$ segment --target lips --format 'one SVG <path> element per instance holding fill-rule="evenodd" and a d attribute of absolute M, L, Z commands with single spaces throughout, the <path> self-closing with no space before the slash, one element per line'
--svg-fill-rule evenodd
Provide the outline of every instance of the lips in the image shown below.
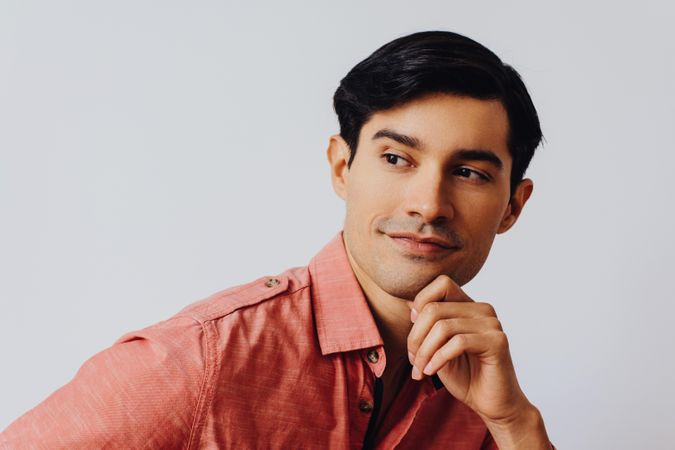
<path fill-rule="evenodd" d="M 392 233 L 387 235 L 392 238 L 401 238 L 410 240 L 417 243 L 432 244 L 447 249 L 454 249 L 458 247 L 450 242 L 440 237 L 430 235 L 428 236 L 419 235 L 412 233 Z"/>

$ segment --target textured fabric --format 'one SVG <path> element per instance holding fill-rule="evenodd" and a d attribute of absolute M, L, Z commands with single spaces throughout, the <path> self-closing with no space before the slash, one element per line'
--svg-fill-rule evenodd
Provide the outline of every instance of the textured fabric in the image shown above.
<path fill-rule="evenodd" d="M 244 449 L 363 449 L 371 416 L 375 415 L 376 378 L 381 376 L 387 363 L 383 344 L 365 298 L 347 260 L 341 231 L 304 267 L 292 268 L 277 276 L 268 276 L 217 293 L 187 307 L 169 319 L 121 337 L 111 346 L 83 363 L 73 380 L 14 422 L 0 436 L 1 449 L 190 449 L 221 448 Z M 484 424 L 476 414 L 449 394 L 436 377 L 415 381 L 408 377 L 385 417 L 379 432 L 369 440 L 376 449 L 497 449 Z"/>

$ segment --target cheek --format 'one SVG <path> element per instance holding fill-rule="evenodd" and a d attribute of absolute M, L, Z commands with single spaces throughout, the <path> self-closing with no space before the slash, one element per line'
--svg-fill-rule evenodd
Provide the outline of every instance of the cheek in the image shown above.
<path fill-rule="evenodd" d="M 373 168 L 368 168 L 369 174 L 364 170 L 352 173 L 347 188 L 347 200 L 346 204 L 349 216 L 352 216 L 352 220 L 368 221 L 378 217 L 390 215 L 393 210 L 400 204 L 400 196 L 396 190 L 396 188 L 389 180 L 382 176 Z"/>
<path fill-rule="evenodd" d="M 496 230 L 504 213 L 506 205 L 502 200 L 494 195 L 485 194 L 472 198 L 468 198 L 463 202 L 462 209 L 466 218 L 478 229 L 489 233 Z"/>
<path fill-rule="evenodd" d="M 496 235 L 504 212 L 503 206 L 499 202 L 491 201 L 473 202 L 464 204 L 461 208 L 458 206 L 456 210 L 457 214 L 450 228 L 456 227 L 456 229 L 465 240 L 470 249 L 470 252 L 476 254 L 480 258 L 484 257 L 489 251 Z"/>

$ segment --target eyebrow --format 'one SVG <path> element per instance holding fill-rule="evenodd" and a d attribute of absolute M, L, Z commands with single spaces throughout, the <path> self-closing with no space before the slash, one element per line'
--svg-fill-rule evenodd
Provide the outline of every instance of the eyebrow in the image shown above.
<path fill-rule="evenodd" d="M 490 163 L 498 170 L 502 170 L 504 163 L 493 151 L 484 149 L 461 149 L 454 152 L 454 157 L 461 160 L 482 161 Z M 390 129 L 385 128 L 379 130 L 373 135 L 372 140 L 383 138 L 388 138 L 413 149 L 422 150 L 422 146 L 420 140 L 415 137 L 399 133 Z"/>
<path fill-rule="evenodd" d="M 372 140 L 375 140 L 381 138 L 388 138 L 396 141 L 402 144 L 415 149 L 421 149 L 421 144 L 419 140 L 415 137 L 410 136 L 399 133 L 394 131 L 390 129 L 385 128 L 379 130 L 373 135 Z"/>

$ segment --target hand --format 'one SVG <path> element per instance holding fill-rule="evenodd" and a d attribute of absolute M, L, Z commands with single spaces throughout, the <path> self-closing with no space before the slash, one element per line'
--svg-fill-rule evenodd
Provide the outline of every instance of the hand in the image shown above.
<path fill-rule="evenodd" d="M 538 414 L 536 408 L 527 400 L 518 383 L 509 350 L 507 338 L 492 306 L 487 303 L 474 302 L 448 275 L 441 275 L 418 293 L 413 302 L 409 303 L 413 325 L 407 341 L 409 356 L 413 365 L 413 378 L 422 379 L 424 375 L 436 374 L 449 392 L 476 412 L 486 423 L 496 439 L 495 432 L 504 434 L 529 432 Z M 539 428 L 544 429 L 542 420 Z"/>

